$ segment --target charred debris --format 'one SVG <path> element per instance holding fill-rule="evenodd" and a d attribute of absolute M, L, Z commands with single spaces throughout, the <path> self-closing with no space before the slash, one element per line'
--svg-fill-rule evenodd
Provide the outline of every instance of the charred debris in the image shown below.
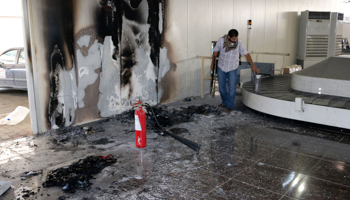
<path fill-rule="evenodd" d="M 59 146 L 71 142 L 73 146 L 77 146 L 81 143 L 99 144 L 107 139 L 104 138 L 97 141 L 90 141 L 88 136 L 94 133 L 104 132 L 103 123 L 110 121 L 119 121 L 125 124 L 134 124 L 134 108 L 129 110 L 110 118 L 102 120 L 97 124 L 92 126 L 84 126 L 66 127 L 58 129 L 48 131 L 47 134 L 53 135 L 51 142 Z M 197 117 L 200 115 L 215 115 L 217 116 L 223 113 L 224 109 L 213 106 L 208 104 L 198 106 L 192 105 L 187 107 L 175 108 L 170 108 L 164 105 L 158 106 L 151 106 L 161 127 L 169 127 L 180 124 L 193 121 Z M 147 129 L 154 130 L 159 130 L 157 123 L 148 108 L 146 108 L 147 112 Z M 111 141 L 107 141 L 107 143 L 111 143 Z"/>
<path fill-rule="evenodd" d="M 193 121 L 194 117 L 201 115 L 220 115 L 224 110 L 208 104 L 197 106 L 193 105 L 186 107 L 188 108 L 183 107 L 175 109 L 176 108 L 169 108 L 166 106 L 153 106 L 152 108 L 156 116 L 159 123 L 162 127 L 170 127 L 179 124 L 187 122 Z M 134 110 L 129 110 L 115 116 L 112 120 L 117 120 L 123 123 L 130 124 L 134 123 Z M 158 128 L 157 124 L 155 120 L 147 108 L 147 128 L 150 129 L 157 130 Z"/>
<path fill-rule="evenodd" d="M 61 187 L 63 191 L 74 194 L 77 189 L 88 190 L 91 184 L 89 180 L 93 178 L 93 175 L 102 171 L 106 167 L 116 163 L 116 159 L 112 154 L 107 156 L 89 156 L 76 162 L 71 165 L 49 171 L 42 186 L 45 187 L 51 187 L 56 186 Z M 121 123 L 132 124 L 134 123 L 134 110 L 132 109 L 102 121 L 95 126 L 73 127 L 69 127 L 48 131 L 48 133 L 53 136 L 51 140 L 52 143 L 62 147 L 69 143 L 73 143 L 73 146 L 77 146 L 81 143 L 100 144 L 110 143 L 113 142 L 105 138 L 101 138 L 95 141 L 90 141 L 89 139 L 91 134 L 106 131 L 101 127 L 96 126 L 103 126 L 103 123 L 110 121 L 120 121 Z M 196 116 L 203 115 L 219 115 L 223 113 L 223 109 L 206 104 L 199 106 L 189 106 L 186 108 L 169 108 L 166 106 L 153 106 L 152 109 L 161 127 L 170 127 L 179 124 L 193 121 Z M 147 129 L 159 130 L 157 123 L 148 109 L 147 112 Z M 176 134 L 177 131 L 183 133 L 187 131 L 180 128 L 169 129 Z"/>
<path fill-rule="evenodd" d="M 104 168 L 113 164 L 118 160 L 112 155 L 108 155 L 106 156 L 89 156 L 76 162 L 69 166 L 56 169 L 49 171 L 46 178 L 44 184 L 43 182 L 43 187 L 48 187 L 57 186 L 62 187 L 63 191 L 71 193 L 75 193 L 77 189 L 87 190 L 91 184 L 89 179 L 92 179 L 94 174 L 101 172 Z"/>
<path fill-rule="evenodd" d="M 100 172 L 106 167 L 110 166 L 117 162 L 117 159 L 112 155 L 110 154 L 106 156 L 89 156 L 74 163 L 68 166 L 63 167 L 52 170 L 48 172 L 44 181 L 42 185 L 44 188 L 57 186 L 62 188 L 63 191 L 67 193 L 75 193 L 77 189 L 84 190 L 89 190 L 92 183 L 89 181 L 95 177 L 92 176 Z M 16 190 L 16 199 L 20 200 L 27 199 L 31 196 L 40 193 L 41 187 L 34 188 L 25 186 Z M 43 170 L 36 171 L 24 172 L 21 176 L 21 180 L 25 180 L 29 178 L 43 174 Z M 65 197 L 63 196 L 58 199 L 65 199 Z M 47 194 L 48 199 L 51 194 Z M 45 194 L 41 194 L 42 197 Z"/>

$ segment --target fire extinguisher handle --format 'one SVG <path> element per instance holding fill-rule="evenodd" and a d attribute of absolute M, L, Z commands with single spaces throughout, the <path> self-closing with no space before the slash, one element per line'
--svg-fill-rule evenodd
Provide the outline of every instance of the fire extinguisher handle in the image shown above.
<path fill-rule="evenodd" d="M 132 104 L 132 106 L 136 106 L 142 104 L 142 102 L 138 100 L 132 100 L 137 103 Z"/>

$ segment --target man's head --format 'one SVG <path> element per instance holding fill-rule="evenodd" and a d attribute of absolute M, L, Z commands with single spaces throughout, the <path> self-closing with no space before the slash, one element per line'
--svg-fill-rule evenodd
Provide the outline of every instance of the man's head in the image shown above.
<path fill-rule="evenodd" d="M 238 36 L 239 34 L 237 30 L 235 29 L 231 29 L 228 33 L 228 39 L 233 43 L 237 42 L 238 40 Z"/>

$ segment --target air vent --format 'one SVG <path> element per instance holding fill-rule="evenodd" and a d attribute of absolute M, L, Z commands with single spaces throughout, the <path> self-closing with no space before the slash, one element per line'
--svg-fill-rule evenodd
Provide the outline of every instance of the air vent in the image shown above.
<path fill-rule="evenodd" d="M 335 56 L 341 55 L 342 51 L 342 37 L 341 35 L 337 35 L 336 37 L 335 52 Z"/>
<path fill-rule="evenodd" d="M 307 36 L 306 53 L 306 57 L 327 57 L 328 45 L 328 36 L 326 35 L 309 35 Z"/>
<path fill-rule="evenodd" d="M 309 19 L 318 19 L 329 20 L 330 18 L 330 14 L 332 13 L 328 12 L 309 12 Z"/>
<path fill-rule="evenodd" d="M 344 19 L 344 14 L 342 13 L 338 13 L 338 20 L 343 21 Z"/>

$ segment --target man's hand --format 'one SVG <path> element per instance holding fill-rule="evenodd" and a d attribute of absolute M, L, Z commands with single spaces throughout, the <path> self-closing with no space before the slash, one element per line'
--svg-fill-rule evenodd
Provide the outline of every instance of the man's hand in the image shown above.
<path fill-rule="evenodd" d="M 211 71 L 213 71 L 213 65 L 214 63 L 212 61 L 211 67 Z"/>
<path fill-rule="evenodd" d="M 257 67 L 253 66 L 252 65 L 252 69 L 254 73 L 255 74 L 259 74 L 259 70 L 260 71 Z"/>
<path fill-rule="evenodd" d="M 245 55 L 246 58 L 249 64 L 251 65 L 252 69 L 252 70 L 255 74 L 259 74 L 259 69 L 256 67 L 255 66 L 253 61 L 249 53 Z"/>

